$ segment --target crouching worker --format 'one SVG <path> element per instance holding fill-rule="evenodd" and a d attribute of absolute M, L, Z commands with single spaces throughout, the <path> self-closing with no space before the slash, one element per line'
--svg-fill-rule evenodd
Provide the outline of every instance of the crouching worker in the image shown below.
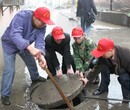
<path fill-rule="evenodd" d="M 74 61 L 76 66 L 76 72 L 74 73 L 78 74 L 82 77 L 84 76 L 82 75 L 88 71 L 90 67 L 89 66 L 90 63 L 93 58 L 92 54 L 91 56 L 91 51 L 96 47 L 95 43 L 89 38 L 86 36 L 81 27 L 74 27 L 72 30 L 72 34 L 71 34 L 74 39 L 74 43 L 72 44 L 73 50 Z M 99 77 L 98 76 L 94 79 L 93 83 L 95 84 L 98 84 L 99 82 Z"/>
<path fill-rule="evenodd" d="M 52 74 L 54 77 L 55 75 L 59 77 L 63 75 L 61 74 L 73 74 L 75 71 L 75 66 L 73 58 L 70 52 L 70 35 L 68 33 L 64 33 L 63 29 L 61 27 L 57 26 L 53 28 L 51 33 L 46 36 L 45 41 L 46 45 L 45 43 L 46 53 L 45 58 L 47 62 L 47 65 L 49 70 Z M 57 55 L 56 52 L 60 54 L 62 57 L 62 66 L 60 66 L 60 65 L 61 61 L 60 63 Z"/>
<path fill-rule="evenodd" d="M 94 95 L 98 95 L 104 93 L 104 92 L 108 92 L 108 88 L 110 81 L 110 74 L 114 74 L 118 75 L 118 80 L 121 86 L 123 98 L 124 99 L 130 100 L 130 50 L 128 48 L 119 46 L 114 44 L 113 40 L 112 40 L 108 38 L 103 38 L 99 40 L 97 48 L 95 49 L 91 52 L 94 57 L 97 58 L 98 58 L 98 62 L 96 66 L 92 69 L 86 77 L 81 79 L 85 84 L 89 81 L 92 81 L 101 71 L 101 82 L 99 87 L 94 93 Z"/>
<path fill-rule="evenodd" d="M 89 66 L 91 61 L 93 58 L 92 54 L 91 56 L 91 51 L 96 47 L 95 43 L 89 38 L 86 36 L 81 27 L 74 27 L 72 30 L 72 34 L 71 34 L 74 39 L 74 43 L 72 44 L 73 50 L 74 61 L 76 66 L 76 72 L 74 72 L 80 76 L 80 78 L 84 78 L 84 76 L 90 68 L 90 66 Z M 84 87 L 82 91 L 79 95 L 78 97 L 79 97 L 80 102 L 81 102 L 86 99 L 83 97 L 85 97 L 87 93 L 86 92 L 86 87 Z M 94 84 L 98 84 L 99 82 L 99 77 L 97 76 L 93 81 L 92 83 Z"/>

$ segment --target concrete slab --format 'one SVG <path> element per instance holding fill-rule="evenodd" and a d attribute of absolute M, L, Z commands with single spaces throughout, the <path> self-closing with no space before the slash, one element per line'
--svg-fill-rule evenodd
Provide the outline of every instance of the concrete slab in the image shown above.
<path fill-rule="evenodd" d="M 126 26 L 129 27 L 130 25 L 130 18 L 127 14 L 127 13 L 120 12 L 114 11 L 98 11 L 97 21 L 98 20 L 106 22 L 111 23 L 118 25 Z"/>
<path fill-rule="evenodd" d="M 32 101 L 33 102 L 39 105 L 40 107 L 45 108 L 54 108 L 60 106 L 64 104 L 66 104 L 62 97 L 54 85 L 53 85 L 51 80 L 50 79 L 45 82 L 40 84 L 37 88 L 34 89 L 36 90 L 32 90 L 33 92 L 30 97 L 31 97 Z M 72 75 L 63 75 L 62 77 L 58 78 L 59 77 L 54 77 L 56 81 L 66 97 L 71 101 L 72 100 L 80 93 L 83 88 L 83 84 L 82 83 L 79 79 L 79 76 L 74 74 Z"/>

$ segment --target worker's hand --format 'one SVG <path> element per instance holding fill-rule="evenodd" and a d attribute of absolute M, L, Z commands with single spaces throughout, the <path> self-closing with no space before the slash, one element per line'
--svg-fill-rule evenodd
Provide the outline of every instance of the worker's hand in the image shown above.
<path fill-rule="evenodd" d="M 80 72 L 79 74 L 80 78 L 84 78 L 83 72 Z"/>
<path fill-rule="evenodd" d="M 67 70 L 67 74 L 74 74 L 74 70 L 73 72 L 72 65 L 70 69 L 69 67 Z"/>
<path fill-rule="evenodd" d="M 60 69 L 56 72 L 56 76 L 61 77 L 63 74 L 61 69 Z"/>
<path fill-rule="evenodd" d="M 85 76 L 83 76 L 83 72 L 81 72 L 78 70 L 76 70 L 75 74 L 79 75 L 81 79 L 82 78 Z"/>
<path fill-rule="evenodd" d="M 88 82 L 88 79 L 86 78 L 80 78 L 80 79 L 83 83 L 85 86 Z"/>
<path fill-rule="evenodd" d="M 32 46 L 34 45 L 29 45 L 27 48 L 32 55 L 38 59 L 40 56 L 41 58 L 41 51 L 38 49 L 34 47 Z"/>
<path fill-rule="evenodd" d="M 43 55 L 41 55 L 38 59 L 39 65 L 42 69 L 43 68 L 47 67 L 47 64 L 45 59 Z"/>
<path fill-rule="evenodd" d="M 76 70 L 75 74 L 79 75 L 80 73 L 80 71 L 78 70 Z"/>

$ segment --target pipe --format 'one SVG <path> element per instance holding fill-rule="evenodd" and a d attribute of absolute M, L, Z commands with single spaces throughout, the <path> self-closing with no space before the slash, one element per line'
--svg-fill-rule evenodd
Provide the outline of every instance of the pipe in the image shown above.
<path fill-rule="evenodd" d="M 110 100 L 117 101 L 130 102 L 130 100 L 126 99 L 122 99 L 110 98 L 103 98 L 99 97 L 87 96 L 82 97 L 84 98 L 93 99 L 102 100 L 106 100 L 104 101 Z"/>

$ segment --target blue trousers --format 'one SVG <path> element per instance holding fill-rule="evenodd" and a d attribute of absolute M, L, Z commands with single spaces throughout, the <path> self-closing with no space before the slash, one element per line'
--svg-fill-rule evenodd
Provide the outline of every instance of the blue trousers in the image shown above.
<path fill-rule="evenodd" d="M 1 88 L 1 96 L 10 96 L 11 92 L 12 84 L 14 79 L 15 73 L 15 65 L 16 55 L 17 53 L 11 54 L 9 54 L 4 51 L 3 50 L 4 63 L 4 67 L 2 79 Z M 29 71 L 31 79 L 34 80 L 38 79 L 40 77 L 38 71 L 34 57 L 28 52 L 30 51 L 25 50 L 27 51 L 24 51 L 20 53 L 18 53 L 20 56 L 22 58 L 26 65 Z"/>
<path fill-rule="evenodd" d="M 130 99 L 130 73 L 127 72 L 127 71 L 123 71 L 120 73 L 119 74 L 118 80 L 121 86 L 123 98 L 126 99 Z M 110 82 L 110 74 L 114 72 L 110 70 L 112 69 L 108 67 L 104 68 L 106 69 L 102 69 L 101 74 L 101 82 L 99 88 L 101 90 L 107 90 Z"/>
<path fill-rule="evenodd" d="M 91 24 L 90 23 L 86 23 L 83 16 L 82 18 L 81 16 L 80 22 L 81 20 L 81 26 L 84 32 L 88 35 L 89 35 L 91 27 Z"/>

